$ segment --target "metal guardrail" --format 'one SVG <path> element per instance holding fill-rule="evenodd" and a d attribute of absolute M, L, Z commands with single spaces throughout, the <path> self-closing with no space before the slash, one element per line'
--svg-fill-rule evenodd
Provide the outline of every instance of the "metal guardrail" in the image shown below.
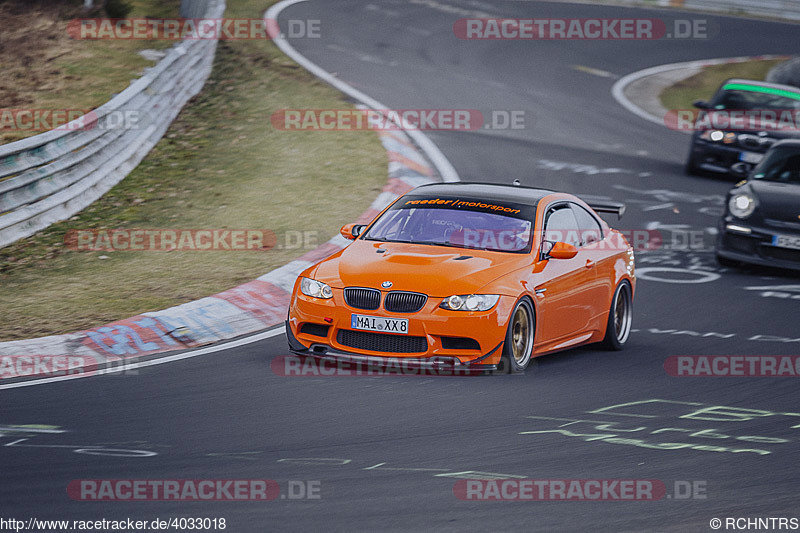
<path fill-rule="evenodd" d="M 214 0 L 181 0 L 180 9 L 180 16 L 183 18 L 204 18 L 209 11 Z"/>
<path fill-rule="evenodd" d="M 719 12 L 729 14 L 748 14 L 790 20 L 800 20 L 800 0 L 613 0 L 609 2 L 600 0 L 596 3 L 625 4 L 635 6 L 653 6 L 683 8 Z"/>
<path fill-rule="evenodd" d="M 763 16 L 794 20 L 800 20 L 800 0 L 677 0 L 673 0 L 673 4 L 692 9 L 698 9 L 718 11 L 727 13 L 738 14 L 742 13 Z"/>
<path fill-rule="evenodd" d="M 187 101 L 201 90 L 211 70 L 217 43 L 214 39 L 184 40 L 168 50 L 164 58 L 110 101 L 86 115 L 58 129 L 0 146 L 0 248 L 32 235 L 54 223 L 68 218 L 91 204 L 131 172 L 161 138 Z M 208 0 L 204 18 L 221 18 L 225 9 L 225 0 Z"/>
<path fill-rule="evenodd" d="M 796 87 L 800 87 L 800 57 L 795 57 L 795 58 L 780 64 L 770 70 L 766 78 L 766 81 L 779 84 L 792 85 Z"/>

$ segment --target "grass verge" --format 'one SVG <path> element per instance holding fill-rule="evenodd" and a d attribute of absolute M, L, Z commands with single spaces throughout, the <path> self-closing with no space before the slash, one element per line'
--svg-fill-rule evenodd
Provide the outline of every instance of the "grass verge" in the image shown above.
<path fill-rule="evenodd" d="M 280 109 L 317 108 L 340 109 L 349 105 L 338 92 L 318 81 L 286 57 L 269 41 L 231 41 L 219 43 L 213 73 L 202 93 L 188 104 L 165 136 L 136 170 L 97 202 L 71 219 L 0 251 L 0 340 L 8 340 L 73 331 L 200 298 L 246 282 L 301 255 L 306 250 L 296 248 L 293 235 L 311 235 L 309 246 L 324 242 L 366 209 L 385 183 L 387 158 L 378 138 L 373 132 L 292 132 L 275 130 L 270 123 L 270 114 Z M 105 228 L 272 229 L 284 247 L 267 251 L 149 252 L 81 252 L 68 249 L 63 243 L 68 230 Z M 227 17 L 253 18 L 261 16 L 266 4 L 256 0 L 228 0 Z"/>
<path fill-rule="evenodd" d="M 96 108 L 127 87 L 132 80 L 141 76 L 144 68 L 156 64 L 138 55 L 140 50 L 169 48 L 174 42 L 143 40 L 83 40 L 70 38 L 67 32 L 68 21 L 75 18 L 106 16 L 99 8 L 89 13 L 83 12 L 81 0 L 10 0 L 6 2 L 0 1 L 0 19 L 3 23 L 0 40 L 0 105 L 3 109 L 74 110 L 87 110 Z M 131 9 L 127 17 L 154 18 L 177 17 L 180 0 L 124 0 L 123 4 Z M 9 120 L 0 124 L 0 145 L 41 133 L 30 129 L 24 124 L 17 130 Z"/>
<path fill-rule="evenodd" d="M 747 62 L 716 65 L 706 67 L 702 71 L 663 90 L 660 95 L 661 104 L 667 109 L 693 109 L 693 102 L 699 100 L 709 100 L 724 81 L 730 78 L 742 78 L 756 80 L 764 80 L 769 71 L 784 60 L 756 60 Z"/>

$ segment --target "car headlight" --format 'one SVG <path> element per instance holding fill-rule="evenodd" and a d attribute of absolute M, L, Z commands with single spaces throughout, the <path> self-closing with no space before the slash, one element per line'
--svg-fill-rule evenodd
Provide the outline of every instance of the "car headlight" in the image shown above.
<path fill-rule="evenodd" d="M 756 199 L 751 195 L 744 193 L 740 193 L 732 196 L 729 201 L 728 206 L 731 214 L 738 218 L 748 218 L 754 211 L 757 204 Z"/>
<path fill-rule="evenodd" d="M 496 304 L 499 299 L 499 295 L 454 295 L 447 298 L 439 305 L 444 309 L 462 311 L 486 311 L 492 308 Z"/>
<path fill-rule="evenodd" d="M 307 296 L 324 299 L 328 299 L 332 298 L 333 294 L 331 287 L 324 283 L 308 278 L 302 277 L 300 286 L 301 292 Z"/>
<path fill-rule="evenodd" d="M 701 136 L 702 139 L 715 142 L 719 142 L 726 138 L 725 132 L 718 130 L 705 130 Z"/>

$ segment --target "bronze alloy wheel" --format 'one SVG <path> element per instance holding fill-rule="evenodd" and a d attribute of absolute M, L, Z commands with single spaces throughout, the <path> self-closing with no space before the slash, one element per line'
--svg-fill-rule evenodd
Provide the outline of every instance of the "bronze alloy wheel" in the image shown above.
<path fill-rule="evenodd" d="M 513 317 L 511 326 L 512 330 L 512 344 L 511 348 L 512 354 L 517 364 L 524 364 L 530 356 L 530 350 L 532 342 L 532 333 L 530 325 L 530 318 L 526 306 L 519 306 L 516 310 Z"/>
<path fill-rule="evenodd" d="M 524 371 L 530 362 L 534 344 L 535 322 L 535 317 L 532 305 L 528 299 L 523 298 L 516 305 L 511 315 L 503 348 L 503 353 L 499 363 L 497 373 L 518 373 Z"/>

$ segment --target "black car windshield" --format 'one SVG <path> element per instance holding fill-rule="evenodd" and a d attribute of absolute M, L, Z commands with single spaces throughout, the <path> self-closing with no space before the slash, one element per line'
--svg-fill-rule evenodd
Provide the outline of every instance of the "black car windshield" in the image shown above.
<path fill-rule="evenodd" d="M 742 88 L 724 90 L 718 94 L 712 103 L 712 108 L 719 110 L 755 110 L 759 109 L 782 110 L 800 110 L 800 93 L 794 93 L 790 91 L 756 87 L 739 84 L 733 85 Z"/>
<path fill-rule="evenodd" d="M 535 207 L 513 203 L 451 198 L 404 197 L 396 203 L 375 222 L 364 236 L 365 240 L 435 245 L 518 253 L 530 251 L 532 223 Z"/>
<path fill-rule="evenodd" d="M 800 147 L 775 147 L 769 152 L 765 158 L 753 171 L 753 179 L 786 183 L 800 184 Z"/>

